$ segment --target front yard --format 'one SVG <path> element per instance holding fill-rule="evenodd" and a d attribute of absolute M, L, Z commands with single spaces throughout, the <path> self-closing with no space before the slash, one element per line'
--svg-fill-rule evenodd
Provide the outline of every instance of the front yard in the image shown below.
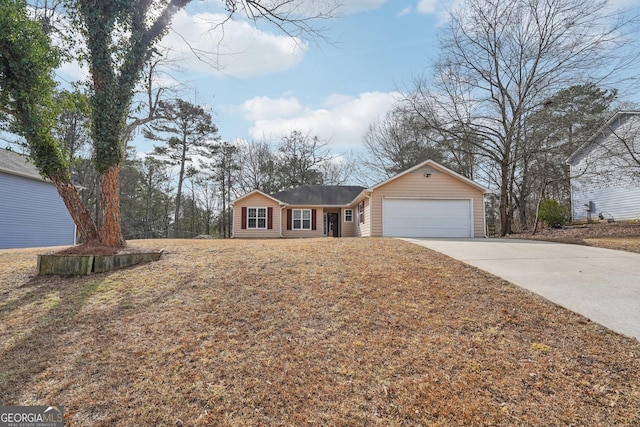
<path fill-rule="evenodd" d="M 640 425 L 640 344 L 634 339 L 623 337 L 513 285 L 424 248 L 392 239 L 317 239 L 265 241 L 160 240 L 130 242 L 136 246 L 167 250 L 160 262 L 120 271 L 77 278 L 32 277 L 37 250 L 0 250 L 0 405 L 64 404 L 68 426 L 276 426 L 280 425 L 383 426 L 467 426 Z"/>

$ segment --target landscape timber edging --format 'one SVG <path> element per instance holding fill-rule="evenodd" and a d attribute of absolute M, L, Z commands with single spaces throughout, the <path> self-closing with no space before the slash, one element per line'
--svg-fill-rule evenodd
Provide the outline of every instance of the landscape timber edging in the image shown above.
<path fill-rule="evenodd" d="M 125 254 L 105 255 L 82 255 L 60 254 L 44 254 L 38 255 L 37 266 L 37 275 L 87 275 L 93 273 L 101 273 L 124 268 L 143 263 L 157 261 L 161 258 L 163 251 L 158 252 L 130 253 Z"/>

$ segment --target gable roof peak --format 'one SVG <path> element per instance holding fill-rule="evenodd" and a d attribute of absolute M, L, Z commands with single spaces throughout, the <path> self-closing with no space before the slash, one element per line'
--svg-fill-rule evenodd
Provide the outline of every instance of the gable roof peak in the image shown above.
<path fill-rule="evenodd" d="M 236 199 L 230 203 L 231 207 L 241 200 L 249 197 L 253 195 L 258 194 L 265 197 L 270 199 L 279 204 L 284 204 L 279 200 L 257 189 L 255 189 L 250 192 Z"/>
<path fill-rule="evenodd" d="M 430 159 L 429 159 L 397 174 L 390 178 L 367 189 L 368 190 L 372 191 L 384 185 L 401 177 L 422 168 L 431 167 L 434 169 L 447 174 L 461 181 L 486 193 L 489 193 L 488 189 L 479 184 L 436 162 Z"/>

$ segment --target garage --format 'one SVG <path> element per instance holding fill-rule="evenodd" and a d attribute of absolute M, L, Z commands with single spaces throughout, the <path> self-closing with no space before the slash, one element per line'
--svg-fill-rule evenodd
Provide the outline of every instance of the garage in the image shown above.
<path fill-rule="evenodd" d="M 398 198 L 383 198 L 383 235 L 389 237 L 455 237 L 464 238 L 473 237 L 472 216 L 472 204 L 470 199 L 420 199 Z"/>

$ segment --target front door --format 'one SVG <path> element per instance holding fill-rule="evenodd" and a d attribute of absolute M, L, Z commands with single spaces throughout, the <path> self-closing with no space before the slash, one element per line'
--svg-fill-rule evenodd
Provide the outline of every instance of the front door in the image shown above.
<path fill-rule="evenodd" d="M 337 213 L 328 213 L 327 216 L 328 227 L 327 230 L 327 236 L 330 237 L 339 237 L 339 214 Z"/>

